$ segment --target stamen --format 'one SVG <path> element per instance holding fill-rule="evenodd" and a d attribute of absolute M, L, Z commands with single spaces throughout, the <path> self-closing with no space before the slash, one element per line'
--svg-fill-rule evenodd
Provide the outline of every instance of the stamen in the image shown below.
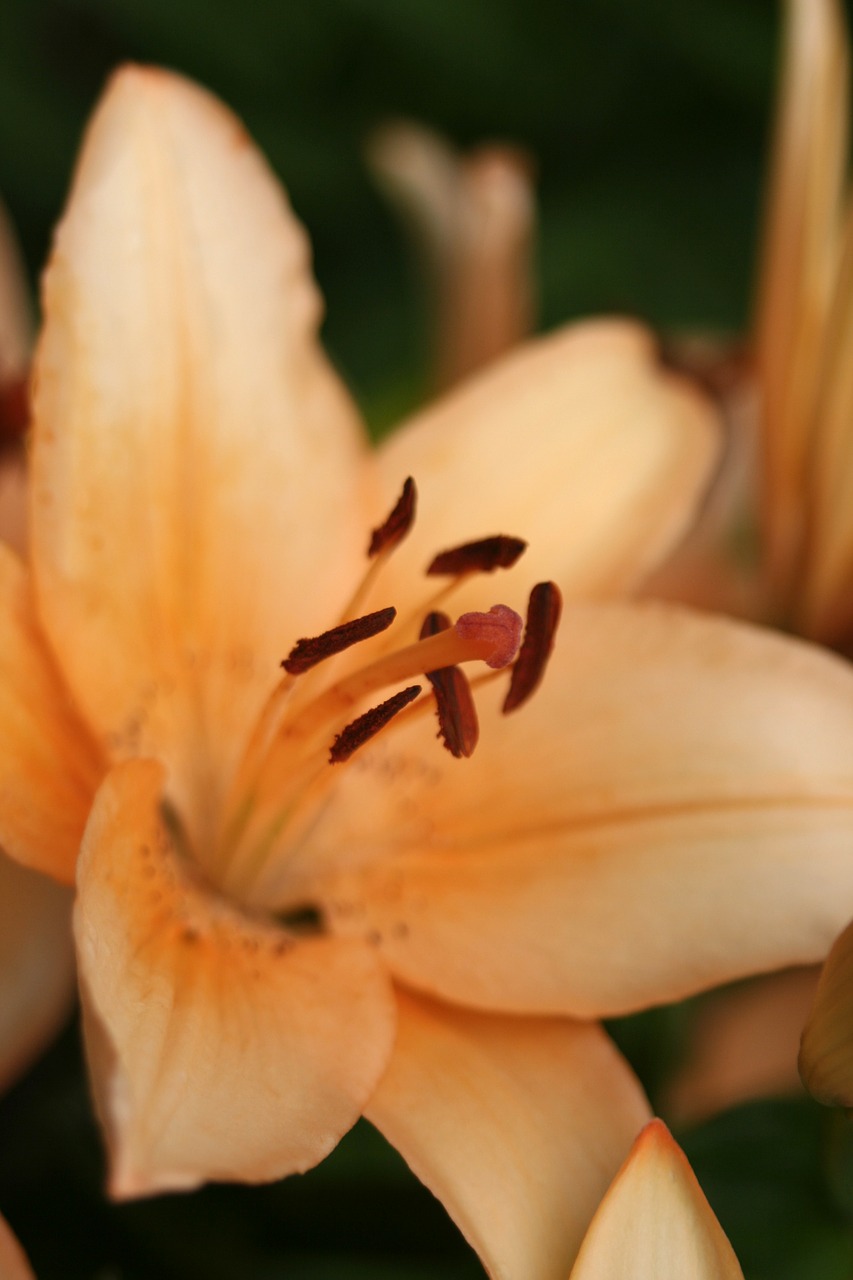
<path fill-rule="evenodd" d="M 541 682 L 544 672 L 553 649 L 562 607 L 562 601 L 559 589 L 553 582 L 544 582 L 535 585 L 530 593 L 524 637 L 517 659 L 513 667 L 510 684 L 502 709 L 505 714 L 518 708 L 526 702 Z"/>
<path fill-rule="evenodd" d="M 392 606 L 343 623 L 315 637 L 299 639 L 281 665 L 290 675 L 300 675 L 325 660 L 353 646 L 386 630 L 396 618 L 396 611 Z"/>
<path fill-rule="evenodd" d="M 398 545 L 407 535 L 413 525 L 415 514 L 417 493 L 413 478 L 409 477 L 405 480 L 400 497 L 384 522 L 372 531 L 367 556 L 372 559 L 381 552 L 388 552 Z"/>
<path fill-rule="evenodd" d="M 329 763 L 340 763 L 346 761 L 362 746 L 373 737 L 420 694 L 421 686 L 413 685 L 396 693 L 382 703 L 359 716 L 344 728 L 335 738 L 330 750 Z"/>
<path fill-rule="evenodd" d="M 400 497 L 384 522 L 372 531 L 367 553 L 369 563 L 360 582 L 356 587 L 341 615 L 342 622 L 352 619 L 359 613 L 364 602 L 372 591 L 381 570 L 396 547 L 407 535 L 414 523 L 417 493 L 413 479 L 409 477 L 405 480 Z"/>
<path fill-rule="evenodd" d="M 510 568 L 526 549 L 527 543 L 521 539 L 505 535 L 494 535 L 448 549 L 435 556 L 426 571 L 427 575 L 456 576 L 475 572 L 490 573 L 499 568 Z"/>
<path fill-rule="evenodd" d="M 346 713 L 355 704 L 377 691 L 432 671 L 470 661 L 483 661 L 496 669 L 510 664 L 518 652 L 523 624 L 519 615 L 505 605 L 496 605 L 487 613 L 470 613 L 462 615 L 449 629 L 387 654 L 333 684 L 317 697 L 302 707 L 282 738 L 282 745 L 302 740 L 304 750 L 305 738 L 325 722 Z"/>
<path fill-rule="evenodd" d="M 479 737 L 479 727 L 473 698 L 468 681 L 460 668 L 453 666 L 425 673 L 434 691 L 439 725 L 439 733 L 444 745 L 455 758 L 467 758 L 472 755 Z M 449 629 L 451 623 L 448 615 L 433 610 L 425 619 L 419 636 L 424 639 Z"/>
<path fill-rule="evenodd" d="M 445 613 L 435 610 L 428 613 L 424 619 L 420 630 L 419 637 L 422 640 L 448 630 L 452 625 L 450 617 Z"/>

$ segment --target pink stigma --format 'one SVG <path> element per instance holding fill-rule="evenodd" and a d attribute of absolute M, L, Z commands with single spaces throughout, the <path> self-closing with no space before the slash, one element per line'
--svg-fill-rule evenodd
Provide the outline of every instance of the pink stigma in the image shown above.
<path fill-rule="evenodd" d="M 521 640 L 523 621 L 520 615 L 506 605 L 498 604 L 491 607 L 488 613 L 470 612 L 460 616 L 455 625 L 456 634 L 462 639 L 488 646 L 488 651 L 479 656 L 492 668 L 499 669 L 509 665 L 517 655 Z"/>

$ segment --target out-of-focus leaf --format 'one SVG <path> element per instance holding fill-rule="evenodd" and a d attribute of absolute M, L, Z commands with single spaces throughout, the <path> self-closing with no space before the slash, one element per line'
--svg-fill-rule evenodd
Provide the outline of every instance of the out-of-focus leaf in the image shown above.
<path fill-rule="evenodd" d="M 654 1109 L 660 1092 L 683 1056 L 685 1037 L 689 1028 L 691 1016 L 691 1001 L 659 1007 L 607 1022 L 607 1029 L 642 1081 Z"/>

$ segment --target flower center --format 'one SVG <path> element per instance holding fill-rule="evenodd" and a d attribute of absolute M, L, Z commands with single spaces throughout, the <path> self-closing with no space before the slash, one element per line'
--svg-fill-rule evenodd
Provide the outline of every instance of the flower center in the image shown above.
<path fill-rule="evenodd" d="M 413 526 L 416 502 L 415 484 L 409 478 L 387 520 L 371 533 L 366 572 L 345 609 L 343 620 L 321 635 L 298 640 L 282 663 L 284 674 L 268 698 L 248 742 L 231 788 L 213 871 L 225 892 L 249 904 L 263 906 L 271 879 L 281 880 L 281 866 L 306 836 L 337 773 L 372 738 L 413 717 L 435 711 L 443 744 L 456 759 L 472 755 L 479 733 L 472 686 L 460 667 L 468 662 L 483 662 L 490 670 L 475 681 L 475 686 L 511 668 L 510 684 L 502 709 L 507 713 L 521 706 L 538 686 L 552 648 L 560 611 L 559 591 L 553 583 L 537 583 L 530 596 L 523 642 L 521 617 L 504 603 L 495 604 L 486 612 L 464 612 L 455 621 L 437 609 L 470 575 L 513 566 L 527 545 L 519 539 L 498 534 L 440 552 L 427 567 L 427 576 L 447 579 L 440 589 L 428 596 L 416 614 L 400 621 L 393 606 L 362 614 L 358 611 L 391 554 Z M 392 628 L 404 634 L 418 617 L 423 619 L 418 640 L 395 646 L 391 640 Z M 375 656 L 358 666 L 349 653 L 368 645 Z M 377 702 L 377 693 L 396 690 Z"/>

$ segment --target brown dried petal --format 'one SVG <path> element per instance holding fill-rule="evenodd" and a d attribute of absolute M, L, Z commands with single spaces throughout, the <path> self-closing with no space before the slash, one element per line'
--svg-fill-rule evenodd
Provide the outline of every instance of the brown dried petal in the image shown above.
<path fill-rule="evenodd" d="M 29 386 L 27 377 L 0 385 L 0 446 L 20 440 L 24 435 L 29 424 Z"/>

